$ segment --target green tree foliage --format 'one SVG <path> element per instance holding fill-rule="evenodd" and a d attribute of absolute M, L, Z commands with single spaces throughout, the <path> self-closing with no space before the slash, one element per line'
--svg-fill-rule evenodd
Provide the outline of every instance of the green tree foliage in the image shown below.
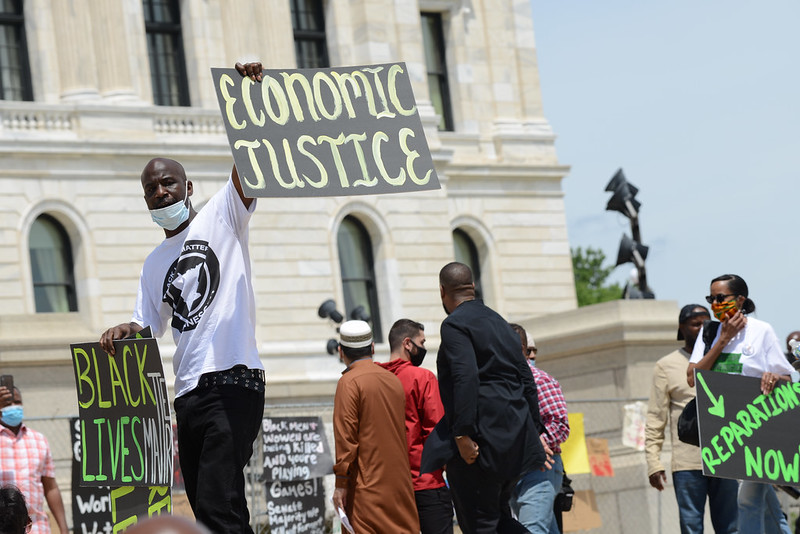
<path fill-rule="evenodd" d="M 623 288 L 617 283 L 607 284 L 606 280 L 613 270 L 613 266 L 603 267 L 606 258 L 602 250 L 588 247 L 584 250 L 579 246 L 571 251 L 577 298 L 579 307 L 622 298 Z"/>

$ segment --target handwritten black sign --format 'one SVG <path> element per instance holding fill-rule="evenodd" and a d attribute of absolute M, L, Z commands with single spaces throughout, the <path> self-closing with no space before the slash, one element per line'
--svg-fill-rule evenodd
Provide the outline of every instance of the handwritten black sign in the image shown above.
<path fill-rule="evenodd" d="M 704 474 L 717 477 L 749 480 L 775 484 L 800 486 L 800 435 L 792 429 L 800 428 L 800 383 L 788 383 L 780 380 L 771 395 L 765 396 L 760 391 L 760 379 L 710 371 L 696 371 L 695 375 L 701 452 Z"/>
<path fill-rule="evenodd" d="M 440 189 L 438 179 L 423 130 L 405 63 L 319 69 L 263 70 L 263 82 L 255 82 L 231 69 L 211 68 L 220 107 L 239 176 L 246 195 L 252 197 L 350 196 Z"/>
<path fill-rule="evenodd" d="M 321 478 L 315 478 L 311 480 L 290 482 L 274 481 L 267 485 L 267 511 L 271 534 L 288 534 L 315 533 L 324 531 L 324 490 Z"/>
<path fill-rule="evenodd" d="M 153 338 L 115 341 L 115 356 L 108 355 L 97 342 L 70 345 L 78 395 L 81 440 L 83 451 L 81 458 L 81 484 L 89 486 L 170 486 L 172 477 L 172 431 L 166 385 L 157 343 Z"/>
<path fill-rule="evenodd" d="M 81 426 L 79 418 L 72 418 L 70 422 L 73 455 L 72 466 L 72 495 L 73 531 L 77 534 L 109 534 L 113 532 L 120 532 L 146 518 L 172 512 L 170 487 L 137 487 L 133 486 L 113 488 L 107 486 L 99 487 L 87 487 L 81 485 L 82 462 L 81 457 Z"/>
<path fill-rule="evenodd" d="M 264 479 L 268 481 L 288 481 L 305 480 L 322 476 L 332 473 L 333 463 L 325 433 L 323 423 L 319 417 L 281 417 L 277 418 L 263 418 L 262 425 L 264 468 Z"/>

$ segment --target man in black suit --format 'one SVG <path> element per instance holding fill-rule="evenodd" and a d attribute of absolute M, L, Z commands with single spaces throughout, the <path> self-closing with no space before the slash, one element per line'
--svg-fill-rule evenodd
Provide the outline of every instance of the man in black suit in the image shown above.
<path fill-rule="evenodd" d="M 441 300 L 448 316 L 441 326 L 441 342 L 437 359 L 438 377 L 445 416 L 426 443 L 423 462 L 425 468 L 446 462 L 449 481 L 460 527 L 465 534 L 524 533 L 529 532 L 512 517 L 508 502 L 515 483 L 524 473 L 547 465 L 547 454 L 538 434 L 545 431 L 539 417 L 536 387 L 529 368 L 519 348 L 519 337 L 502 317 L 476 299 L 471 270 L 464 264 L 453 262 L 443 268 L 439 275 Z"/>

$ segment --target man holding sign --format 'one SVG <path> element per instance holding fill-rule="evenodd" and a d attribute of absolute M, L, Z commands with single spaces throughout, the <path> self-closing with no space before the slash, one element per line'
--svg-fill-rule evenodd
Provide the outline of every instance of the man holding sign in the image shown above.
<path fill-rule="evenodd" d="M 190 203 L 193 187 L 180 163 L 169 159 L 155 158 L 145 166 L 141 178 L 145 201 L 154 222 L 163 228 L 166 238 L 144 261 L 133 320 L 108 329 L 99 341 L 108 354 L 115 354 L 114 341 L 130 336 L 150 325 L 156 338 L 171 330 L 176 347 L 173 363 L 175 375 L 175 404 L 180 460 L 188 498 L 197 519 L 214 532 L 252 532 L 245 494 L 243 470 L 250 458 L 263 414 L 264 396 L 264 374 L 255 339 L 255 306 L 248 245 L 248 224 L 257 202 L 244 196 L 235 165 L 227 184 L 210 199 L 200 213 Z M 261 82 L 262 64 L 257 63 L 236 64 L 236 71 L 256 82 Z"/>

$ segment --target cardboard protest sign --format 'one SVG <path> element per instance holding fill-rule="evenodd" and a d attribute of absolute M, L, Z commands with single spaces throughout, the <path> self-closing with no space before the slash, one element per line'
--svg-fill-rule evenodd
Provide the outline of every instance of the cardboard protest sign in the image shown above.
<path fill-rule="evenodd" d="M 267 512 L 271 534 L 290 534 L 323 532 L 325 511 L 323 482 L 321 478 L 315 478 L 310 480 L 290 482 L 274 481 L 267 485 Z"/>
<path fill-rule="evenodd" d="M 264 479 L 268 481 L 287 481 L 306 480 L 323 476 L 332 473 L 333 463 L 321 418 L 317 417 L 279 417 L 275 418 L 264 418 L 262 422 L 262 431 L 264 466 Z"/>
<path fill-rule="evenodd" d="M 701 454 L 704 474 L 717 477 L 740 479 L 783 485 L 800 486 L 800 435 L 794 430 L 800 426 L 800 383 L 790 383 L 779 381 L 773 392 L 767 397 L 760 393 L 760 379 L 710 371 L 695 370 L 695 374 Z"/>
<path fill-rule="evenodd" d="M 86 487 L 81 485 L 82 462 L 81 457 L 81 421 L 74 417 L 70 422 L 73 455 L 72 466 L 72 496 L 73 532 L 83 534 L 94 534 L 120 532 L 146 518 L 172 512 L 170 487 L 138 487 L 132 486 L 116 488 L 105 486 Z"/>
<path fill-rule="evenodd" d="M 571 532 L 589 530 L 602 527 L 602 518 L 599 512 L 594 491 L 592 490 L 580 490 L 575 492 L 573 499 L 573 505 L 570 511 L 562 513 L 563 529 L 564 532 Z"/>
<path fill-rule="evenodd" d="M 608 444 L 608 440 L 599 438 L 586 438 L 586 443 L 591 471 L 594 476 L 601 476 L 614 477 L 614 470 L 611 462 Z"/>
<path fill-rule="evenodd" d="M 70 345 L 78 397 L 82 451 L 81 460 L 81 484 L 88 486 L 170 486 L 172 479 L 172 430 L 166 385 L 157 344 L 152 338 L 115 341 L 116 356 L 107 355 L 97 342 Z"/>
<path fill-rule="evenodd" d="M 264 70 L 262 83 L 255 82 L 232 69 L 211 68 L 221 112 L 244 193 L 250 197 L 297 197 L 378 194 L 440 189 L 438 179 L 423 131 L 405 63 L 319 69 Z"/>
<path fill-rule="evenodd" d="M 641 401 L 625 405 L 624 408 L 624 417 L 622 431 L 622 444 L 640 451 L 643 451 L 645 447 L 645 432 L 647 408 L 647 404 Z"/>
<path fill-rule="evenodd" d="M 590 467 L 585 435 L 584 430 L 584 413 L 568 413 L 568 419 L 570 430 L 569 438 L 561 444 L 562 456 L 565 471 L 571 475 L 575 474 L 590 473 Z"/>

